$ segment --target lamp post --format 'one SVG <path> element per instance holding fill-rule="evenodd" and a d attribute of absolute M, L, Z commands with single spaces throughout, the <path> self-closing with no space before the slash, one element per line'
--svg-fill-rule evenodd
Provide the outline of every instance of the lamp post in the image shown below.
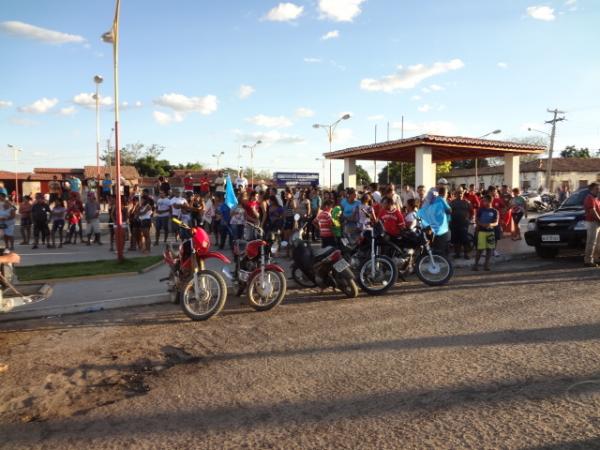
<path fill-rule="evenodd" d="M 478 191 L 479 188 L 478 173 L 478 158 L 475 158 L 475 187 Z M 498 129 L 495 130 L 490 132 L 483 135 L 479 137 L 479 139 L 483 139 L 491 135 L 501 134 L 502 130 Z"/>
<path fill-rule="evenodd" d="M 115 174 L 116 180 L 115 184 L 116 194 L 115 198 L 116 218 L 115 216 L 117 226 L 116 231 L 117 257 L 119 261 L 123 261 L 124 241 L 122 222 L 121 187 L 121 173 L 120 160 L 119 137 L 119 105 L 118 70 L 118 48 L 120 0 L 116 0 L 114 21 L 110 30 L 102 35 L 102 41 L 113 45 L 113 64 L 114 86 L 114 100 L 115 122 L 114 130 L 115 136 Z"/>
<path fill-rule="evenodd" d="M 17 204 L 19 200 L 19 196 L 18 175 L 18 156 L 19 152 L 22 152 L 22 150 L 11 144 L 7 144 L 7 146 L 13 150 L 13 154 L 15 163 L 15 192 L 17 200 Z"/>
<path fill-rule="evenodd" d="M 336 121 L 331 124 L 327 125 L 319 124 L 314 124 L 312 127 L 316 129 L 321 128 L 325 130 L 327 134 L 329 145 L 329 151 L 331 154 L 332 148 L 332 144 L 333 136 L 335 129 L 339 123 L 343 120 L 347 120 L 351 118 L 350 114 L 345 114 Z M 329 189 L 332 190 L 332 161 L 330 158 L 329 163 L 329 185 L 330 185 Z"/>
<path fill-rule="evenodd" d="M 241 147 L 250 149 L 251 165 L 251 185 L 253 190 L 254 188 L 254 179 L 253 181 L 254 173 L 254 164 L 253 166 L 254 151 L 257 145 L 261 144 L 262 142 L 261 140 L 257 140 L 256 143 L 249 145 L 244 145 Z"/>
<path fill-rule="evenodd" d="M 323 177 L 323 186 L 325 183 L 325 161 L 326 159 L 321 157 L 317 157 L 316 159 L 315 157 L 315 161 L 320 161 L 322 164 L 322 168 L 321 166 Z"/>
<path fill-rule="evenodd" d="M 96 86 L 96 91 L 94 96 L 95 100 L 96 118 L 96 176 L 97 182 L 100 178 L 99 162 L 100 148 L 100 129 L 99 106 L 99 86 L 103 81 L 103 77 L 99 75 L 94 75 L 94 82 Z"/>
<path fill-rule="evenodd" d="M 220 165 L 220 158 L 225 154 L 222 150 L 221 152 L 217 154 L 213 154 L 212 157 L 215 158 L 216 158 L 216 169 L 218 172 Z"/>

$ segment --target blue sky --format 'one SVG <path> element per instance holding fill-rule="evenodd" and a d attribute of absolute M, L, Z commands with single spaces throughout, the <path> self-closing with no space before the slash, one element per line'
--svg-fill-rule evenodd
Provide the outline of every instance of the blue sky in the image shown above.
<path fill-rule="evenodd" d="M 600 41 L 600 3 L 595 0 L 500 0 L 293 0 L 286 2 L 263 0 L 194 1 L 122 0 L 120 66 L 121 101 L 129 103 L 121 114 L 122 143 L 164 144 L 166 158 L 173 162 L 198 161 L 214 166 L 213 153 L 226 152 L 221 164 L 236 166 L 240 144 L 265 141 L 256 151 L 255 167 L 274 170 L 318 170 L 321 164 L 315 160 L 327 147 L 325 131 L 311 128 L 312 123 L 330 123 L 348 111 L 353 117 L 339 125 L 333 148 L 371 143 L 377 123 L 379 140 L 384 140 L 387 121 L 391 124 L 390 138 L 400 138 L 400 116 L 405 115 L 405 137 L 426 132 L 476 137 L 499 127 L 503 132 L 498 138 L 525 137 L 529 125 L 549 132 L 547 107 L 558 107 L 566 111 L 569 120 L 558 125 L 557 150 L 571 144 L 600 149 L 600 63 L 597 46 Z M 101 114 L 102 142 L 108 138 L 112 124 L 112 47 L 100 41 L 100 35 L 110 28 L 114 11 L 114 1 L 3 0 L 0 12 L 0 46 L 3 58 L 0 91 L 0 169 L 12 168 L 6 142 L 22 147 L 22 168 L 79 166 L 95 163 L 95 114 L 89 103 L 95 73 L 105 77 L 101 90 L 107 104 Z M 249 166 L 248 150 L 242 151 L 242 165 Z M 338 161 L 333 170 L 342 170 Z"/>

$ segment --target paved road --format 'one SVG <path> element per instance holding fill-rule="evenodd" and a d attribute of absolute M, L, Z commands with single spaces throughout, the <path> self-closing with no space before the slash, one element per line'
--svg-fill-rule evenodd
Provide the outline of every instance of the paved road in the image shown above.
<path fill-rule="evenodd" d="M 516 270 L 476 273 L 464 271 L 446 288 L 429 288 L 417 282 L 404 284 L 387 297 L 348 300 L 306 292 L 294 292 L 281 307 L 267 313 L 255 313 L 232 302 L 219 318 L 201 323 L 190 323 L 172 304 L 0 325 L 0 393 L 0 441 L 5 448 L 289 448 L 596 448 L 600 446 L 600 307 L 600 270 L 582 268 L 579 259 L 566 259 L 540 267 L 537 260 L 522 263 Z"/>

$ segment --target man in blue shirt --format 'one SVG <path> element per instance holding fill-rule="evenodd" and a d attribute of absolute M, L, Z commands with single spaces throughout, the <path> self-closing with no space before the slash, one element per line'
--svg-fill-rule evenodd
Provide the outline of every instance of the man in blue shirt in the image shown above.
<path fill-rule="evenodd" d="M 353 244 L 357 240 L 360 234 L 360 231 L 358 227 L 358 213 L 361 203 L 356 198 L 356 192 L 354 188 L 349 188 L 347 191 L 347 197 L 341 200 L 340 205 L 342 209 L 342 216 L 344 227 L 344 234 Z"/>

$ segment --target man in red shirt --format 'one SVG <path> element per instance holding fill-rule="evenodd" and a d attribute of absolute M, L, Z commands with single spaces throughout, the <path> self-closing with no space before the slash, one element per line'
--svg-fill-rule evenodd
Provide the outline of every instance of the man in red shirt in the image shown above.
<path fill-rule="evenodd" d="M 207 173 L 203 173 L 203 174 L 200 179 L 200 192 L 203 197 L 204 197 L 209 194 L 210 190 L 210 182 Z"/>
<path fill-rule="evenodd" d="M 379 220 L 383 223 L 384 229 L 391 237 L 399 237 L 400 231 L 406 227 L 405 219 L 401 211 L 396 206 L 393 200 L 386 196 L 383 200 L 383 208 L 380 212 Z"/>
<path fill-rule="evenodd" d="M 336 240 L 333 234 L 333 221 L 331 213 L 333 202 L 330 200 L 325 200 L 323 203 L 322 208 L 320 212 L 315 219 L 314 223 L 318 225 L 321 239 L 322 248 L 336 245 Z"/>
<path fill-rule="evenodd" d="M 184 185 L 184 190 L 187 194 L 187 192 L 192 192 L 193 194 L 193 178 L 191 174 L 191 172 L 187 172 L 184 177 L 183 181 Z"/>
<path fill-rule="evenodd" d="M 480 206 L 480 200 L 475 191 L 475 187 L 473 183 L 469 185 L 469 190 L 464 195 L 464 199 L 465 199 L 470 202 L 473 210 L 472 213 L 471 218 L 472 222 L 476 216 L 477 212 L 477 210 Z"/>
<path fill-rule="evenodd" d="M 585 220 L 587 231 L 584 265 L 587 267 L 599 267 L 598 261 L 600 258 L 600 244 L 599 240 L 600 232 L 600 199 L 598 199 L 598 194 L 600 190 L 600 186 L 596 183 L 591 183 L 589 187 L 589 193 L 584 201 L 585 216 Z"/>

